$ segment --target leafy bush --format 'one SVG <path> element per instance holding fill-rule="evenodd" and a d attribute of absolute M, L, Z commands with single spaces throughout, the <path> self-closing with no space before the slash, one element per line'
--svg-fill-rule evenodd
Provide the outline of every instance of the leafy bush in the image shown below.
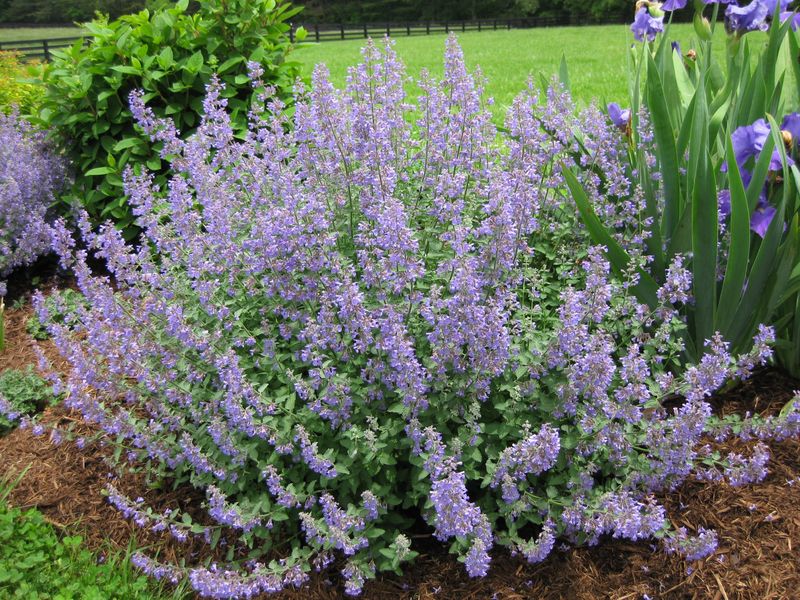
<path fill-rule="evenodd" d="M 131 238 L 135 233 L 132 216 L 123 191 L 123 175 L 126 167 L 140 168 L 145 165 L 163 181 L 165 172 L 158 151 L 136 127 L 127 106 L 128 93 L 141 88 L 158 115 L 172 117 L 185 136 L 197 126 L 205 87 L 214 72 L 226 83 L 226 95 L 238 135 L 245 131 L 251 96 L 245 65 L 248 60 L 263 64 L 267 79 L 282 94 L 287 94 L 299 73 L 297 64 L 287 60 L 291 49 L 286 21 L 299 11 L 281 0 L 200 0 L 200 11 L 192 15 L 187 12 L 188 0 L 183 0 L 150 12 L 146 10 L 109 22 L 105 16 L 85 25 L 89 35 L 87 43 L 79 41 L 68 50 L 54 53 L 55 59 L 44 75 L 46 92 L 41 113 L 43 124 L 55 130 L 78 171 L 70 201 L 85 208 L 94 219 L 112 218 Z"/>
<path fill-rule="evenodd" d="M 54 401 L 53 388 L 29 367 L 26 371 L 14 370 L 7 370 L 0 374 L 0 434 L 4 434 L 12 428 L 14 422 L 24 415 L 32 415 L 42 410 Z"/>
<path fill-rule="evenodd" d="M 43 94 L 43 87 L 22 81 L 20 80 L 38 72 L 39 67 L 34 64 L 24 65 L 20 62 L 21 54 L 16 52 L 6 51 L 0 51 L 0 112 L 8 113 L 15 109 L 24 114 L 29 114 L 34 112 L 40 101 Z"/>
<path fill-rule="evenodd" d="M 82 546 L 82 538 L 78 536 L 59 537 L 38 511 L 11 508 L 0 498 L 0 595 L 8 599 L 54 598 L 60 600 L 146 600 L 181 596 L 164 594 L 146 578 L 136 573 L 128 562 L 113 554 L 99 559 Z"/>
<path fill-rule="evenodd" d="M 151 175 L 130 176 L 125 184 L 147 241 L 138 251 L 127 247 L 113 226 L 93 234 L 87 214 L 80 219 L 85 243 L 112 271 L 115 283 L 93 274 L 62 224 L 52 238 L 65 266 L 72 266 L 90 306 L 78 310 L 72 328 L 54 322 L 47 327 L 70 364 L 67 405 L 97 424 L 130 460 L 141 460 L 153 474 L 204 489 L 212 525 L 201 526 L 176 510 L 161 514 L 109 487 L 109 500 L 135 522 L 171 532 L 179 541 L 202 535 L 212 545 L 227 539 L 229 565 L 193 566 L 162 564 L 142 553 L 134 561 L 152 576 L 187 580 L 205 597 L 243 597 L 300 584 L 339 556 L 347 594 L 356 594 L 377 570 L 397 570 L 415 555 L 406 534 L 418 517 L 461 558 L 472 577 L 486 574 L 495 544 L 536 562 L 548 556 L 557 537 L 569 543 L 594 543 L 604 534 L 634 540 L 655 537 L 694 560 L 714 551 L 714 532 L 673 530 L 651 492 L 675 486 L 690 474 L 742 484 L 762 478 L 770 452 L 759 442 L 750 457 L 720 457 L 698 442 L 706 431 L 729 436 L 732 429 L 715 421 L 705 397 L 733 376 L 744 377 L 769 355 L 770 329 L 760 329 L 753 353 L 734 358 L 719 335 L 711 337 L 703 360 L 678 373 L 682 326 L 674 306 L 687 301 L 692 277 L 675 256 L 653 311 L 629 293 L 647 259 L 640 250 L 637 265 L 614 277 L 600 247 L 589 248 L 563 184 L 563 164 L 573 165 L 581 147 L 595 149 L 595 179 L 626 186 L 623 143 L 618 131 L 594 108 L 575 118 L 568 95 L 554 87 L 542 103 L 533 89 L 518 97 L 507 118 L 508 135 L 502 144 L 454 39 L 448 41 L 443 82 L 423 74 L 418 112 L 403 101 L 404 72 L 390 46 L 382 53 L 370 44 L 343 93 L 330 86 L 324 66 L 316 69 L 312 90 L 299 94 L 292 123 L 274 96 L 244 141 L 236 141 L 220 83 L 211 81 L 199 130 L 184 142 L 173 123 L 155 118 L 139 93 L 132 96 L 132 112 L 173 164 L 168 188 L 155 186 Z M 607 215 L 618 225 L 617 238 L 629 248 L 641 242 L 644 206 L 608 202 Z M 800 406 L 791 405 L 775 421 L 738 423 L 737 430 L 764 438 L 796 434 L 800 425 Z M 663 399 L 676 393 L 686 400 L 671 409 Z"/>
<path fill-rule="evenodd" d="M 81 306 L 85 304 L 85 300 L 81 294 L 73 289 L 68 288 L 56 291 L 46 297 L 43 301 L 44 309 L 42 313 L 47 314 L 49 323 L 65 323 L 70 315 L 76 314 Z M 37 314 L 33 314 L 26 322 L 26 330 L 31 337 L 37 340 L 44 340 L 49 338 L 46 327 L 47 323 L 42 322 Z"/>
<path fill-rule="evenodd" d="M 45 144 L 45 134 L 36 130 L 16 113 L 6 115 L 0 113 L 0 296 L 5 295 L 5 285 L 1 280 L 16 267 L 28 264 L 50 249 L 50 245 L 46 222 L 48 208 L 54 201 L 53 194 L 64 186 L 66 178 L 64 162 Z"/>
<path fill-rule="evenodd" d="M 784 367 L 800 375 L 800 330 L 798 284 L 800 277 L 800 223 L 797 198 L 800 175 L 793 161 L 798 158 L 800 69 L 795 61 L 782 60 L 783 56 L 796 56 L 800 48 L 790 12 L 771 19 L 768 3 L 756 0 L 748 8 L 752 13 L 745 23 L 739 20 L 740 7 L 730 3 L 726 9 L 727 47 L 727 78 L 712 54 L 711 24 L 698 13 L 695 20 L 703 39 L 684 53 L 663 34 L 663 14 L 655 4 L 643 3 L 632 28 L 637 38 L 649 40 L 639 51 L 636 89 L 631 99 L 632 109 L 623 115 L 617 105 L 612 107 L 618 124 L 632 147 L 627 172 L 637 179 L 644 194 L 650 224 L 644 236 L 653 259 L 637 290 L 641 299 L 653 307 L 657 301 L 653 292 L 657 281 L 663 281 L 672 256 L 683 255 L 693 275 L 693 301 L 683 305 L 689 327 L 686 339 L 688 355 L 697 358 L 703 352 L 704 342 L 716 330 L 738 351 L 746 351 L 760 323 L 775 323 L 781 338 L 777 355 Z M 610 243 L 608 235 L 577 182 L 572 181 L 572 191 L 596 243 L 609 244 L 614 267 L 623 271 L 631 258 Z M 650 156 L 637 151 L 639 107 L 646 107 L 655 144 Z M 763 51 L 754 51 L 749 39 L 769 27 L 772 22 Z M 670 8 L 682 8 L 686 1 L 669 3 Z M 773 8 L 785 9 L 786 3 L 771 3 Z M 639 82 L 645 89 L 640 98 Z M 632 200 L 622 195 L 620 202 Z"/>

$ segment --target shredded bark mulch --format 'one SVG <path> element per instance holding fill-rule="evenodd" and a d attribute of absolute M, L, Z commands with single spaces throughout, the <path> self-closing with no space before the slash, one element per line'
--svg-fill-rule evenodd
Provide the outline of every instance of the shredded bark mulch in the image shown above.
<path fill-rule="evenodd" d="M 470 580 L 462 566 L 428 535 L 421 534 L 413 540 L 420 555 L 401 577 L 389 573 L 366 585 L 364 599 L 472 600 L 485 599 L 511 600 L 569 598 L 618 600 L 699 598 L 716 600 L 800 598 L 800 441 L 773 442 L 769 477 L 760 484 L 734 488 L 725 484 L 690 482 L 662 498 L 674 523 L 694 531 L 700 526 L 717 530 L 719 549 L 709 558 L 692 563 L 667 555 L 650 542 L 636 543 L 608 539 L 591 548 L 559 549 L 540 565 L 529 565 L 497 549 L 488 577 Z M 164 560 L 175 560 L 180 555 L 193 560 L 208 555 L 202 547 L 178 545 L 133 526 L 108 504 L 102 493 L 109 480 L 108 450 L 91 443 L 81 451 L 70 443 L 52 444 L 46 435 L 37 437 L 27 430 L 16 430 L 0 439 L 0 479 L 21 477 L 8 500 L 15 506 L 38 508 L 53 525 L 83 535 L 88 545 L 101 552 L 111 547 L 128 548 L 131 538 Z M 766 370 L 734 389 L 716 396 L 715 405 L 719 412 L 775 414 L 791 399 L 800 383 L 774 370 Z M 7 349 L 0 354 L 0 370 L 37 365 L 37 358 L 24 324 L 32 309 L 28 306 L 6 311 Z M 142 496 L 154 507 L 182 507 L 192 512 L 202 501 L 196 492 L 182 488 L 151 489 L 142 475 L 134 474 L 118 487 L 130 497 Z M 314 576 L 306 588 L 277 595 L 281 599 L 331 600 L 345 597 L 335 569 Z M 71 425 L 88 436 L 93 429 L 61 407 L 47 410 L 46 421 Z M 39 345 L 57 368 L 63 363 L 49 341 Z M 721 451 L 741 448 L 741 441 L 718 445 Z"/>

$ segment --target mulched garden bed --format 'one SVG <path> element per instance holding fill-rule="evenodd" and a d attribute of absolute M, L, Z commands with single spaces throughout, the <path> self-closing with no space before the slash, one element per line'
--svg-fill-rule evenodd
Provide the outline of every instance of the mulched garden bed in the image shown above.
<path fill-rule="evenodd" d="M 595 547 L 556 551 L 542 564 L 531 566 L 497 549 L 487 578 L 470 580 L 462 566 L 426 533 L 413 537 L 420 556 L 402 577 L 387 574 L 366 585 L 364 599 L 503 599 L 556 598 L 633 600 L 646 598 L 773 599 L 800 598 L 800 561 L 797 557 L 800 540 L 800 441 L 791 440 L 771 445 L 770 476 L 761 484 L 735 488 L 722 484 L 687 483 L 663 499 L 673 521 L 694 531 L 701 526 L 716 529 L 720 543 L 715 555 L 692 564 L 665 554 L 648 542 L 636 543 L 607 539 Z M 52 524 L 83 534 L 89 546 L 101 552 L 110 544 L 125 549 L 133 536 L 138 545 L 152 545 L 149 554 L 159 548 L 159 556 L 166 561 L 188 550 L 135 527 L 106 502 L 101 493 L 108 480 L 110 468 L 105 461 L 106 451 L 96 446 L 80 450 L 68 443 L 53 445 L 46 436 L 34 437 L 29 430 L 16 430 L 0 439 L 0 479 L 25 473 L 8 499 L 14 506 L 38 508 Z M 714 405 L 723 412 L 775 414 L 790 400 L 800 383 L 775 370 L 764 370 L 747 382 L 717 396 Z M 24 324 L 32 309 L 29 302 L 22 308 L 6 310 L 6 350 L 0 354 L 0 370 L 37 365 L 37 358 Z M 152 506 L 199 506 L 199 497 L 188 492 L 149 490 L 141 478 L 132 477 L 121 490 L 131 497 L 144 496 Z M 344 597 L 335 570 L 313 576 L 306 589 L 272 596 L 283 599 L 332 599 Z M 74 421 L 77 428 L 87 428 L 75 415 L 58 408 L 47 411 L 46 420 Z M 62 362 L 50 341 L 39 345 L 57 367 Z M 195 557 L 201 556 L 202 548 L 197 547 Z M 733 448 L 721 443 L 720 450 Z"/>

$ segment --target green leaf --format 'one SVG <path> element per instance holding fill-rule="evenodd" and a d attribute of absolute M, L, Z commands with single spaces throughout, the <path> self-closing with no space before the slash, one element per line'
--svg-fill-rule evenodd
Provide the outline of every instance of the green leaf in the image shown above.
<path fill-rule="evenodd" d="M 198 73 L 203 65 L 204 61 L 202 52 L 197 51 L 185 62 L 185 67 L 189 72 L 194 74 Z"/>
<path fill-rule="evenodd" d="M 91 169 L 83 174 L 88 177 L 97 176 L 108 175 L 116 172 L 115 168 L 107 167 L 98 167 Z"/>
<path fill-rule="evenodd" d="M 670 238 L 677 224 L 677 218 L 680 213 L 679 208 L 681 204 L 680 175 L 675 140 L 675 134 L 672 127 L 668 108 L 666 103 L 667 99 L 655 63 L 648 53 L 647 79 L 646 90 L 657 150 L 657 156 L 662 175 L 664 198 L 664 235 Z"/>
<path fill-rule="evenodd" d="M 571 91 L 570 81 L 566 59 L 565 54 L 562 52 L 558 76 L 559 76 L 559 80 L 562 85 L 567 91 Z"/>
<path fill-rule="evenodd" d="M 735 310 L 740 299 L 746 278 L 750 249 L 750 210 L 738 165 L 736 162 L 732 142 L 729 138 L 727 145 L 728 178 L 730 191 L 730 239 L 728 259 L 718 309 L 716 328 L 725 335 L 736 314 Z"/>

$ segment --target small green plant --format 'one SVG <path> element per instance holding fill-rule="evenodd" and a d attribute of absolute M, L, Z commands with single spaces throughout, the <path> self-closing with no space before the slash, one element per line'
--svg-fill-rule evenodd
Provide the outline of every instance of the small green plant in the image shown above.
<path fill-rule="evenodd" d="M 31 366 L 26 371 L 10 369 L 0 374 L 0 434 L 6 433 L 14 427 L 10 418 L 10 414 L 33 414 L 42 410 L 49 404 L 55 403 L 56 398 L 51 385 L 34 372 Z"/>
<path fill-rule="evenodd" d="M 184 595 L 179 591 L 170 592 L 136 573 L 129 561 L 131 552 L 121 555 L 114 553 L 96 556 L 84 547 L 80 536 L 71 535 L 60 538 L 38 511 L 13 508 L 0 499 L 0 597 L 11 599 L 104 600 L 154 600 L 164 598 L 179 598 Z"/>
<path fill-rule="evenodd" d="M 86 303 L 84 296 L 75 290 L 68 288 L 66 289 L 57 291 L 46 297 L 43 302 L 44 310 L 43 314 L 47 314 L 47 319 L 44 323 L 38 314 L 34 314 L 26 321 L 26 329 L 29 335 L 36 340 L 45 340 L 50 337 L 47 331 L 47 325 L 51 323 L 64 324 L 66 315 L 75 314 L 77 309 Z"/>

